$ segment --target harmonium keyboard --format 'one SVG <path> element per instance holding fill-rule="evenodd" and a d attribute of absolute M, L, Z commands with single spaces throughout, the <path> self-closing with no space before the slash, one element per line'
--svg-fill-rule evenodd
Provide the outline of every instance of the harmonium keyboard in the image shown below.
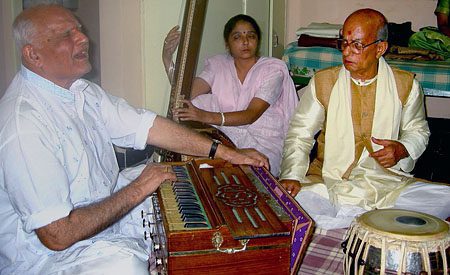
<path fill-rule="evenodd" d="M 311 219 L 298 204 L 279 184 L 265 168 L 242 165 L 234 165 L 222 160 L 194 159 L 186 162 L 171 162 L 166 164 L 170 165 L 177 177 L 176 182 L 164 182 L 152 198 L 153 211 L 144 222 L 149 228 L 153 246 L 156 270 L 161 274 L 295 274 L 312 231 L 313 223 Z"/>

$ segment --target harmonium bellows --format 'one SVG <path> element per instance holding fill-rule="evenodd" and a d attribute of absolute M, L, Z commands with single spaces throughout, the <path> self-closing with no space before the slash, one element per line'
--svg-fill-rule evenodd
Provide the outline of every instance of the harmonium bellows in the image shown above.
<path fill-rule="evenodd" d="M 174 182 L 164 182 L 152 198 L 154 219 L 152 221 L 151 233 L 156 260 L 157 270 L 162 274 L 251 274 L 256 272 L 260 274 L 291 274 L 295 273 L 304 251 L 313 226 L 312 221 L 296 202 L 279 184 L 265 168 L 231 164 L 222 160 L 194 159 L 187 162 L 169 162 L 178 179 Z"/>

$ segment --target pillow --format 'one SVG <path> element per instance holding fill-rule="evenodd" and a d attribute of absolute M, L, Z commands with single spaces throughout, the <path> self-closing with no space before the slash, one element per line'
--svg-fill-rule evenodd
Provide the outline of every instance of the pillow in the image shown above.
<path fill-rule="evenodd" d="M 296 31 L 296 35 L 299 36 L 303 34 L 304 34 L 316 37 L 333 38 L 338 38 L 340 34 L 340 30 L 343 26 L 341 24 L 319 23 L 311 23 L 306 27 L 301 27 Z"/>

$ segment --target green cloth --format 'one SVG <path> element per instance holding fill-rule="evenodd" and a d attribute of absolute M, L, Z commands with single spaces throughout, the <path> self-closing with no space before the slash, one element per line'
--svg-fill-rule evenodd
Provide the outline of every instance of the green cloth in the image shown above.
<path fill-rule="evenodd" d="M 409 47 L 416 48 L 420 48 L 433 51 L 442 56 L 446 59 L 450 59 L 450 38 L 443 34 L 439 32 L 439 30 L 435 27 L 424 27 L 410 37 L 409 42 Z"/>
<path fill-rule="evenodd" d="M 437 6 L 435 10 L 435 13 L 442 13 L 448 15 L 449 15 L 450 11 L 450 0 L 439 0 Z"/>

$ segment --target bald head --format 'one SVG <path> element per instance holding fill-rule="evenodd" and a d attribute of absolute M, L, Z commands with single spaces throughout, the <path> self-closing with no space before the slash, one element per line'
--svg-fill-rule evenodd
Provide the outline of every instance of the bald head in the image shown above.
<path fill-rule="evenodd" d="M 356 25 L 370 32 L 374 32 L 374 39 L 380 40 L 387 41 L 388 37 L 388 22 L 385 16 L 380 12 L 376 10 L 367 8 L 365 9 L 361 9 L 354 12 L 348 16 L 344 23 L 344 26 L 349 25 L 354 26 Z"/>

